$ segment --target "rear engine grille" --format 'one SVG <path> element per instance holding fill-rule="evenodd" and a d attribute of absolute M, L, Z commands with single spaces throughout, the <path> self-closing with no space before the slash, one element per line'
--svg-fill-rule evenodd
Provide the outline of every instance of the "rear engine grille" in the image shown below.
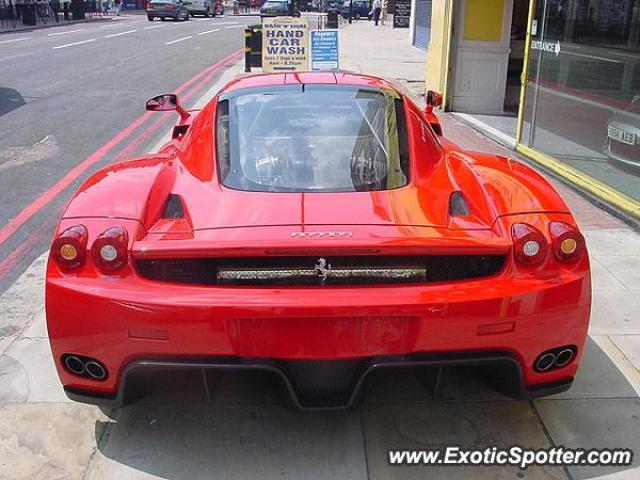
<path fill-rule="evenodd" d="M 407 284 L 450 281 L 477 278 L 496 274 L 502 269 L 506 257 L 502 255 L 433 255 L 429 256 L 377 256 L 287 257 L 205 258 L 181 259 L 140 259 L 135 262 L 141 276 L 151 280 L 174 283 L 229 286 L 322 286 Z"/>

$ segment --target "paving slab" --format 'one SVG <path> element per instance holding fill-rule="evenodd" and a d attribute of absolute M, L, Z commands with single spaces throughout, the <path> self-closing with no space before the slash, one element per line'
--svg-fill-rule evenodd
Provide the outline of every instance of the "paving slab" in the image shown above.
<path fill-rule="evenodd" d="M 549 398 L 577 399 L 592 398 L 637 398 L 638 395 L 633 387 L 607 355 L 590 337 L 587 342 L 580 367 L 570 390 Z"/>
<path fill-rule="evenodd" d="M 636 452 L 640 452 L 640 399 L 631 399 L 551 400 L 547 399 L 537 400 L 534 403 L 544 424 L 555 444 L 571 448 L 630 448 Z M 573 466 L 568 468 L 574 480 L 595 478 L 601 475 L 624 470 L 630 467 L 621 467 Z M 640 465 L 640 458 L 635 454 L 634 466 Z"/>
<path fill-rule="evenodd" d="M 613 291 L 624 292 L 629 290 L 611 273 L 600 260 L 603 256 L 598 256 L 590 255 L 590 259 L 592 283 L 592 291 Z"/>
<path fill-rule="evenodd" d="M 101 435 L 107 418 L 96 407 L 76 404 L 34 404 L 0 404 L 0 480 L 68 480 L 81 479 L 83 474 L 96 447 L 96 438 Z"/>
<path fill-rule="evenodd" d="M 404 480 L 421 479 L 491 479 L 514 478 L 539 479 L 567 479 L 566 473 L 559 467 L 531 467 L 524 474 L 516 467 L 492 467 L 476 466 L 472 467 L 438 466 L 389 466 L 388 461 L 388 449 L 435 449 L 455 445 L 465 448 L 507 447 L 518 444 L 524 447 L 541 448 L 550 446 L 539 420 L 526 401 L 511 402 L 456 402 L 427 405 L 371 405 L 364 407 L 362 413 L 370 479 L 400 479 Z"/>
<path fill-rule="evenodd" d="M 629 255 L 636 256 L 640 250 L 640 235 L 629 228 L 606 228 L 608 229 L 586 230 L 583 232 L 586 240 L 588 249 L 591 255 Z"/>
<path fill-rule="evenodd" d="M 631 292 L 612 292 L 594 291 L 592 298 L 592 308 L 591 321 L 589 329 L 589 333 L 593 335 L 609 335 L 632 334 L 640 334 L 640 322 L 638 322 L 638 312 L 640 312 L 640 296 Z"/>
<path fill-rule="evenodd" d="M 70 402 L 63 390 L 54 365 L 48 339 L 44 338 L 30 338 L 22 337 L 14 341 L 0 357 L 0 363 L 3 367 L 0 371 L 0 378 L 8 382 L 11 388 L 0 388 L 0 402 Z"/>
<path fill-rule="evenodd" d="M 326 413 L 295 413 L 276 406 L 164 406 L 136 405 L 120 410 L 117 423 L 111 424 L 87 472 L 86 480 L 115 479 L 121 480 L 158 478 L 185 479 L 291 479 L 365 479 L 367 475 L 364 448 L 359 416 L 356 412 Z"/>
<path fill-rule="evenodd" d="M 46 322 L 46 313 L 43 305 L 34 315 L 30 324 L 27 325 L 25 329 L 21 332 L 20 337 L 38 338 L 48 338 L 48 334 Z"/>
<path fill-rule="evenodd" d="M 612 335 L 610 338 L 632 364 L 636 369 L 640 370 L 640 335 Z"/>
<path fill-rule="evenodd" d="M 46 255 L 42 255 L 32 265 L 0 298 L 0 338 L 15 335 L 23 331 L 32 321 L 35 315 L 44 306 L 44 275 L 47 259 Z"/>
<path fill-rule="evenodd" d="M 599 262 L 603 264 L 608 271 L 625 286 L 627 290 L 640 292 L 640 255 L 627 255 L 623 256 L 617 255 L 597 256 Z M 640 252 L 640 248 L 637 252 Z"/>

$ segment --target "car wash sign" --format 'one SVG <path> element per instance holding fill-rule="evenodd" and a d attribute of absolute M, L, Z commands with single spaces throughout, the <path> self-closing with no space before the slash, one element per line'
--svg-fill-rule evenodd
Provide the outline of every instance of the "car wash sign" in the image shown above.
<path fill-rule="evenodd" d="M 262 26 L 262 68 L 264 72 L 304 71 L 309 69 L 309 27 L 307 19 L 291 17 L 276 17 L 272 18 L 264 18 Z"/>

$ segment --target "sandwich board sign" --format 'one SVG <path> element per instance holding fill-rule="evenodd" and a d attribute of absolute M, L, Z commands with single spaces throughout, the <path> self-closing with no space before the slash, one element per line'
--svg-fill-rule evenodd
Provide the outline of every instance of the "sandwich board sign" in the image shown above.
<path fill-rule="evenodd" d="M 262 29 L 262 68 L 264 72 L 275 72 L 304 71 L 309 70 L 309 30 L 308 19 L 291 17 L 263 18 Z"/>
<path fill-rule="evenodd" d="M 338 29 L 328 29 L 326 30 L 317 30 L 311 31 L 311 70 L 316 71 L 337 71 L 339 67 L 338 48 Z"/>

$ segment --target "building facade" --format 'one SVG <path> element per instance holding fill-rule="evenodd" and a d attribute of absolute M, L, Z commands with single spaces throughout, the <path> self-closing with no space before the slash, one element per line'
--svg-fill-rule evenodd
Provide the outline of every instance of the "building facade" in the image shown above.
<path fill-rule="evenodd" d="M 515 149 L 633 217 L 640 218 L 640 0 L 434 0 L 427 56 L 427 89 L 444 92 L 445 108 L 486 124 L 512 138 Z"/>

